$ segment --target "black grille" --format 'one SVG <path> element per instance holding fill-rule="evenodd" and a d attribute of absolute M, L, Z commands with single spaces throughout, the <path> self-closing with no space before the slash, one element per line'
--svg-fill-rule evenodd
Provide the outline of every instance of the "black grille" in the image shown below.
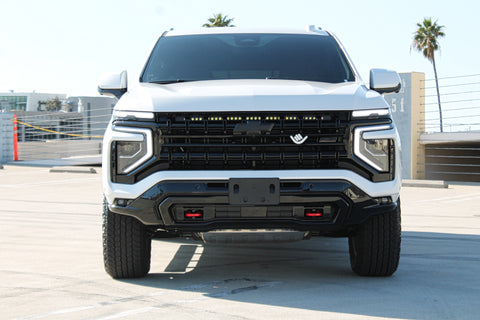
<path fill-rule="evenodd" d="M 340 112 L 271 113 L 242 113 L 233 115 L 229 113 L 201 114 L 156 114 L 158 151 L 156 160 L 168 164 L 169 170 L 265 170 L 288 169 L 337 169 L 340 161 L 348 158 L 346 147 L 349 135 L 348 128 L 350 112 Z M 300 141 L 307 138 L 302 144 L 295 144 L 294 140 Z"/>

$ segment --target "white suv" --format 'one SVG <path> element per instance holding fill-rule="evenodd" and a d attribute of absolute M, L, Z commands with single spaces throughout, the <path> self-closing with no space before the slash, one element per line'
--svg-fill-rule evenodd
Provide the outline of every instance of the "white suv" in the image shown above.
<path fill-rule="evenodd" d="M 119 98 L 104 138 L 103 161 L 104 210 L 103 239 L 105 270 L 114 278 L 144 277 L 150 269 L 151 237 L 191 235 L 205 241 L 230 242 L 241 240 L 292 240 L 320 236 L 343 236 L 349 238 L 351 267 L 358 275 L 387 276 L 396 272 L 399 260 L 401 236 L 400 217 L 400 141 L 383 94 L 400 90 L 400 78 L 396 72 L 380 69 L 370 70 L 370 89 L 364 85 L 343 47 L 333 34 L 309 25 L 305 30 L 248 30 L 237 28 L 209 28 L 187 33 L 169 31 L 162 34 L 145 65 L 138 85 L 127 88 L 127 72 L 106 75 L 99 81 L 99 92 Z"/>

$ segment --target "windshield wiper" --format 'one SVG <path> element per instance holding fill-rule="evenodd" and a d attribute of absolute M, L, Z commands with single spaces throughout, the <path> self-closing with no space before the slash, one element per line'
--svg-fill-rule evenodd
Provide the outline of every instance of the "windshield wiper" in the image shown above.
<path fill-rule="evenodd" d="M 178 79 L 174 80 L 163 80 L 149 81 L 149 83 L 161 84 L 165 84 L 180 83 L 184 82 L 199 81 L 197 80 L 191 80 L 181 79 Z"/>

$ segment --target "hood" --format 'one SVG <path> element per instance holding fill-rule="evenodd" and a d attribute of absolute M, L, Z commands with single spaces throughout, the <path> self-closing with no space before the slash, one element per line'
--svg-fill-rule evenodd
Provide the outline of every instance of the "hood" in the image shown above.
<path fill-rule="evenodd" d="M 131 88 L 119 101 L 116 106 L 116 110 L 163 112 L 204 112 L 227 111 L 288 111 L 333 110 L 351 110 L 381 108 L 389 108 L 387 104 L 381 95 L 366 88 L 361 82 L 350 82 L 335 84 L 292 80 L 260 79 L 258 80 L 221 80 L 199 81 L 169 84 L 159 84 L 141 83 Z"/>

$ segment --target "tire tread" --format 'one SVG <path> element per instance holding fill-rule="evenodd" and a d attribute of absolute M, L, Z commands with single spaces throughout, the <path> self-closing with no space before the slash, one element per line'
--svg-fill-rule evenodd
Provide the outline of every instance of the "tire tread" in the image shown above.
<path fill-rule="evenodd" d="M 354 233 L 349 236 L 349 247 L 351 267 L 354 272 L 362 276 L 390 276 L 397 270 L 400 256 L 401 238 L 401 230 L 400 201 L 397 207 L 394 211 L 372 217 L 356 229 Z"/>
<path fill-rule="evenodd" d="M 126 278 L 136 278 L 145 276 L 149 272 L 151 255 L 151 239 L 145 226 L 139 221 L 133 217 L 117 214 L 110 211 L 104 201 L 103 214 L 103 251 L 105 271 L 112 277 L 117 279 Z"/>

